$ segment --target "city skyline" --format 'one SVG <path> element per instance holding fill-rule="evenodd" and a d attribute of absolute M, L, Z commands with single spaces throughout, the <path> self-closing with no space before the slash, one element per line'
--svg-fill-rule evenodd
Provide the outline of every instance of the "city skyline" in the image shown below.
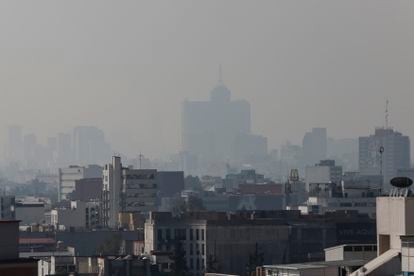
<path fill-rule="evenodd" d="M 266 2 L 259 4 L 245 1 L 237 2 L 237 9 L 234 1 L 212 1 L 196 4 L 189 1 L 178 1 L 173 4 L 145 2 L 138 3 L 128 2 L 115 6 L 105 1 L 99 2 L 99 13 L 95 13 L 96 3 L 47 3 L 41 1 L 35 4 L 7 2 L 1 4 L 1 31 L 6 34 L 2 39 L 0 88 L 3 96 L 0 112 L 0 131 L 10 124 L 23 125 L 42 139 L 78 125 L 94 125 L 105 131 L 114 148 L 122 152 L 143 152 L 150 156 L 157 156 L 177 151 L 180 147 L 180 107 L 183 99 L 204 100 L 216 82 L 218 65 L 223 64 L 223 79 L 235 98 L 246 99 L 252 106 L 252 132 L 268 137 L 269 148 L 277 148 L 287 140 L 299 145 L 305 132 L 314 127 L 327 127 L 331 137 L 346 138 L 366 135 L 384 124 L 385 100 L 390 99 L 390 125 L 413 138 L 414 128 L 409 119 L 413 98 L 411 90 L 413 68 L 411 51 L 414 41 L 411 28 L 412 19 L 408 13 L 414 4 L 409 2 L 368 1 L 363 3 L 355 1 L 323 3 L 325 8 L 320 10 L 318 3 Z M 76 23 L 72 19 L 71 14 L 77 14 Z M 132 123 L 125 126 L 125 119 Z M 229 21 L 228 14 L 234 15 Z"/>

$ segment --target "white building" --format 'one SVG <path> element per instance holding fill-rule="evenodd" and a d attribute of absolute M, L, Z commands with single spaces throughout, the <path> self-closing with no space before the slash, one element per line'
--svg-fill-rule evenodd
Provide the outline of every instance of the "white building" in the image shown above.
<path fill-rule="evenodd" d="M 377 257 L 352 274 L 352 276 L 385 275 L 414 275 L 414 254 L 413 250 L 414 222 L 412 215 L 414 211 L 414 197 L 405 195 L 404 191 L 401 193 L 393 193 L 393 196 L 377 197 L 377 246 L 378 248 Z"/>
<path fill-rule="evenodd" d="M 410 168 L 410 141 L 408 136 L 404 136 L 400 133 L 388 128 L 377 128 L 374 135 L 359 138 L 359 170 L 362 175 L 383 175 L 384 179 L 384 183 L 382 189 L 383 191 L 387 191 L 390 189 L 390 185 L 386 184 L 394 177 L 398 176 L 398 169 L 406 169 Z"/>
<path fill-rule="evenodd" d="M 118 223 L 119 214 L 123 212 L 129 213 L 154 211 L 157 207 L 157 193 L 158 189 L 157 176 L 157 171 L 150 169 L 135 169 L 122 167 L 121 158 L 114 156 L 112 159 L 112 164 L 106 164 L 103 171 L 103 225 L 111 227 L 116 227 Z"/>
<path fill-rule="evenodd" d="M 78 180 L 88 178 L 102 178 L 102 167 L 97 165 L 89 165 L 85 167 L 81 166 L 70 166 L 67 168 L 59 168 L 59 176 L 58 199 L 59 201 L 68 199 L 68 195 L 75 190 L 76 182 Z"/>
<path fill-rule="evenodd" d="M 306 167 L 305 174 L 305 181 L 308 192 L 312 192 L 312 187 L 316 185 L 317 186 L 323 185 L 330 186 L 334 186 L 339 187 L 341 183 L 342 179 L 342 167 L 335 165 L 335 160 L 322 160 L 317 164 L 310 166 Z"/>

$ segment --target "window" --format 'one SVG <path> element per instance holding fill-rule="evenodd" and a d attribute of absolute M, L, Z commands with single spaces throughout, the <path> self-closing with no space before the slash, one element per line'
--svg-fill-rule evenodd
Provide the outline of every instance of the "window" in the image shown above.
<path fill-rule="evenodd" d="M 190 233 L 190 239 L 192 242 L 193 238 L 193 229 L 189 229 Z"/>
<path fill-rule="evenodd" d="M 200 255 L 199 244 L 195 244 L 195 250 L 197 255 Z"/>
<path fill-rule="evenodd" d="M 206 245 L 202 244 L 202 248 L 201 253 L 204 257 L 205 254 L 205 246 Z"/>
<path fill-rule="evenodd" d="M 196 240 L 198 241 L 200 239 L 199 234 L 199 229 L 196 229 Z"/>
<path fill-rule="evenodd" d="M 205 230 L 203 229 L 201 229 L 201 240 L 204 241 L 205 239 Z"/>
<path fill-rule="evenodd" d="M 195 269 L 194 268 L 193 260 L 191 257 L 189 260 L 189 265 L 191 270 Z"/>
<path fill-rule="evenodd" d="M 162 241 L 163 240 L 162 233 L 162 229 L 158 229 L 157 232 L 157 239 L 158 241 Z"/>
<path fill-rule="evenodd" d="M 166 229 L 166 240 L 169 241 L 171 240 L 171 230 L 170 229 Z"/>
<path fill-rule="evenodd" d="M 186 235 L 184 234 L 186 234 L 185 229 L 175 229 L 174 231 L 175 235 L 175 239 L 181 240 L 185 240 L 186 239 Z"/>
<path fill-rule="evenodd" d="M 193 244 L 191 243 L 189 244 L 190 248 L 190 255 L 193 255 Z"/>
<path fill-rule="evenodd" d="M 354 249 L 355 252 L 361 252 L 363 248 L 362 246 L 355 246 Z"/>
<path fill-rule="evenodd" d="M 198 257 L 196 260 L 196 270 L 200 270 L 200 260 Z"/>

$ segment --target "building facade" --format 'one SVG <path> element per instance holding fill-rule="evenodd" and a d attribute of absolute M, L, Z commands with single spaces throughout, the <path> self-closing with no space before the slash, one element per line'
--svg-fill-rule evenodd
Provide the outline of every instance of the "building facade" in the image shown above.
<path fill-rule="evenodd" d="M 76 181 L 83 179 L 98 178 L 102 178 L 102 167 L 97 165 L 89 165 L 84 167 L 82 166 L 70 166 L 66 168 L 59 168 L 59 176 L 58 199 L 59 201 L 63 200 L 67 200 L 69 195 L 70 194 L 75 191 L 76 187 Z"/>
<path fill-rule="evenodd" d="M 209 101 L 185 101 L 182 106 L 182 143 L 183 151 L 195 155 L 203 161 L 225 160 L 231 157 L 233 153 L 234 143 L 237 137 L 250 134 L 251 128 L 251 122 L 250 105 L 248 102 L 240 100 L 235 101 L 231 99 L 231 93 L 221 80 L 211 92 Z"/>
<path fill-rule="evenodd" d="M 404 135 L 389 128 L 377 128 L 374 134 L 366 137 L 359 137 L 359 170 L 362 175 L 382 175 L 384 182 L 382 188 L 383 191 L 388 191 L 392 187 L 388 184 L 389 180 L 398 175 L 398 170 L 410 168 L 410 142 L 409 137 Z"/>
<path fill-rule="evenodd" d="M 313 128 L 311 132 L 308 132 L 304 134 L 302 149 L 303 147 L 303 160 L 305 165 L 313 165 L 322 160 L 326 159 L 327 155 L 327 132 L 326 128 Z"/>
<path fill-rule="evenodd" d="M 106 164 L 103 171 L 103 205 L 102 209 L 103 213 L 103 225 L 109 227 L 117 227 L 119 215 L 121 213 L 147 212 L 156 210 L 157 202 L 158 183 L 157 182 L 157 171 L 152 169 L 135 169 L 123 167 L 121 162 L 121 158 L 114 156 L 112 159 L 112 164 Z"/>

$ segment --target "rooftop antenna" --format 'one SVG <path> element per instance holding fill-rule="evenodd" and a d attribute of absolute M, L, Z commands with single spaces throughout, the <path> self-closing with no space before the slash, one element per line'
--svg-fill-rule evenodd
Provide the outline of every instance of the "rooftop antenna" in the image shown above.
<path fill-rule="evenodd" d="M 142 158 L 144 157 L 142 153 L 140 153 L 138 157 L 139 157 L 139 168 L 142 169 Z"/>
<path fill-rule="evenodd" d="M 385 128 L 388 129 L 389 127 L 389 101 L 387 98 L 386 102 L 385 111 Z"/>

